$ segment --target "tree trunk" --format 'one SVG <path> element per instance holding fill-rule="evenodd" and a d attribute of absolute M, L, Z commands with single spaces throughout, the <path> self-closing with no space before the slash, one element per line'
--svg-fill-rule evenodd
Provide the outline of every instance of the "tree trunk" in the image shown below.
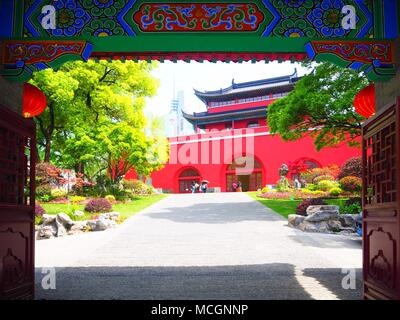
<path fill-rule="evenodd" d="M 51 143 L 51 139 L 46 137 L 45 147 L 45 151 L 44 162 L 50 162 Z"/>
<path fill-rule="evenodd" d="M 77 163 L 75 166 L 75 169 L 76 173 L 80 173 L 84 175 L 84 170 L 85 168 L 84 163 L 80 162 L 81 163 Z"/>

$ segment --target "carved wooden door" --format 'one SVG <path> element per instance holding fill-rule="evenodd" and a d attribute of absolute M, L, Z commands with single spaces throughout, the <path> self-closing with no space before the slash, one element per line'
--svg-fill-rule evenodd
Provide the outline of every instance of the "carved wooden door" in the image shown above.
<path fill-rule="evenodd" d="M 28 120 L 5 108 L 0 105 L 0 299 L 32 299 L 34 295 L 34 213 L 35 209 L 34 184 L 36 151 L 35 144 L 35 125 L 32 120 Z"/>
<path fill-rule="evenodd" d="M 400 154 L 400 97 L 396 102 L 388 106 L 363 125 L 363 251 L 364 297 L 368 299 L 400 299 L 400 248 L 399 244 L 400 232 L 400 196 L 398 192 L 400 185 Z"/>

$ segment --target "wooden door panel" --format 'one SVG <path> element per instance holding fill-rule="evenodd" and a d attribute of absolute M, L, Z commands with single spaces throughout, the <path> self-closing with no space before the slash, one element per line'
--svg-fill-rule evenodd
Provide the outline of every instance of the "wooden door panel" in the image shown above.
<path fill-rule="evenodd" d="M 34 235 L 35 197 L 34 193 L 35 185 L 35 165 L 36 153 L 35 126 L 33 120 L 27 120 L 0 105 L 0 299 L 30 299 L 34 297 Z"/>
<path fill-rule="evenodd" d="M 368 299 L 400 299 L 400 268 L 399 264 L 400 254 L 399 242 L 400 238 L 400 221 L 399 217 L 400 203 L 398 195 L 400 184 L 399 168 L 400 164 L 400 131 L 400 98 L 396 102 L 386 107 L 373 118 L 367 121 L 363 126 L 363 258 L 364 296 Z"/>

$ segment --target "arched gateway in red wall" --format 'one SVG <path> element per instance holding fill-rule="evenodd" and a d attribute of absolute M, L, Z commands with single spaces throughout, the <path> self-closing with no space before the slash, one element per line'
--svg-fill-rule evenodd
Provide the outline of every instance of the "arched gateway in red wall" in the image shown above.
<path fill-rule="evenodd" d="M 191 187 L 192 189 L 192 184 L 196 184 L 196 182 L 199 186 L 201 182 L 201 176 L 199 172 L 194 168 L 190 167 L 184 167 L 179 174 L 178 179 L 179 194 L 180 193 L 188 193 L 192 192 Z M 198 191 L 197 189 L 196 192 Z"/>
<path fill-rule="evenodd" d="M 9 97 L 21 102 L 21 91 L 18 86 L 4 81 L 28 81 L 33 71 L 58 66 L 66 61 L 92 59 L 145 60 L 224 61 L 228 62 L 284 60 L 299 61 L 306 59 L 331 62 L 360 71 L 377 84 L 377 113 L 363 128 L 364 168 L 363 221 L 364 297 L 371 299 L 400 299 L 400 148 L 399 144 L 400 106 L 396 98 L 400 93 L 398 86 L 398 39 L 400 32 L 398 0 L 364 1 L 353 0 L 339 1 L 274 1 L 270 0 L 214 1 L 187 1 L 180 3 L 166 0 L 83 1 L 75 0 L 1 0 L 0 5 L 1 68 L 0 74 L 3 85 L 0 89 L 0 120 L 0 133 L 11 132 L 3 135 L 0 144 L 0 162 L 16 162 L 18 167 L 1 165 L 0 182 L 5 189 L 11 181 L 15 187 L 6 198 L 0 196 L 0 233 L 4 240 L 0 241 L 0 299 L 33 297 L 34 187 L 30 186 L 30 202 L 24 201 L 20 193 L 28 179 L 28 161 L 22 161 L 26 143 L 14 143 L 17 136 L 25 140 L 34 141 L 34 133 L 30 129 L 33 123 L 21 121 L 21 103 L 12 103 Z M 13 241 L 12 236 L 17 234 L 21 241 Z M 4 108 L 14 110 L 11 116 Z M 34 168 L 35 156 L 29 163 Z M 62 15 L 62 24 L 57 15 Z"/>

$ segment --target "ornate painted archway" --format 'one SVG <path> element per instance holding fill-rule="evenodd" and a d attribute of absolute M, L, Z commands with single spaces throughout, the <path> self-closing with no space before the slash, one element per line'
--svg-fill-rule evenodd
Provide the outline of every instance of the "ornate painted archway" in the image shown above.
<path fill-rule="evenodd" d="M 19 82 L 27 81 L 33 72 L 49 67 L 57 67 L 66 61 L 100 59 L 178 61 L 223 61 L 227 62 L 260 61 L 301 61 L 307 59 L 315 61 L 330 61 L 342 67 L 349 67 L 365 73 L 371 81 L 387 81 L 395 76 L 399 60 L 398 42 L 400 27 L 400 3 L 396 0 L 324 0 L 318 1 L 308 0 L 288 1 L 266 0 L 250 0 L 232 1 L 224 0 L 190 1 L 152 0 L 0 0 L 0 76 L 8 80 Z M 397 100 L 390 103 L 386 109 L 372 118 L 364 128 L 364 231 L 364 294 L 366 298 L 400 299 L 400 231 L 399 171 L 400 147 L 398 143 L 400 104 Z M 8 232 L 18 212 L 33 211 L 32 203 L 28 205 L 20 204 L 16 198 L 15 203 L 0 203 L 0 210 L 7 210 L 7 216 L 0 223 L 0 231 Z M 378 85 L 380 90 L 378 110 L 400 91 L 391 84 Z M 28 273 L 23 287 L 10 279 L 10 289 L 23 288 L 14 297 L 32 297 L 32 274 Z M 19 257 L 32 256 L 33 249 L 2 242 L 0 246 L 4 252 L 19 252 Z M 20 235 L 32 240 L 33 221 L 28 217 L 26 222 L 31 228 L 20 229 Z M 8 88 L 15 88 L 14 94 L 18 95 L 18 85 L 12 86 L 7 82 L 6 88 L 0 88 L 0 96 L 9 94 Z M 382 187 L 387 188 L 390 183 L 390 198 L 381 197 Z M 13 123 L 6 113 L 1 113 L 2 118 L 7 116 L 7 125 L 20 123 L 17 118 Z M 31 259 L 22 266 L 27 270 L 32 270 L 33 263 Z M 13 172 L 2 172 L 0 179 L 11 177 Z M 378 150 L 383 146 L 392 153 L 383 154 Z M 10 298 L 10 294 L 0 291 L 0 298 Z M 20 149 L 15 151 L 15 156 L 23 154 L 23 145 Z M 18 110 L 18 106 L 8 104 L 7 108 Z M 390 136 L 394 143 L 386 144 Z M 386 177 L 385 183 L 381 183 L 381 177 Z"/>
<path fill-rule="evenodd" d="M 319 61 L 330 61 L 344 67 L 349 67 L 365 72 L 371 80 L 386 80 L 395 75 L 395 57 L 397 50 L 394 40 L 398 37 L 397 13 L 399 9 L 397 0 L 371 1 L 350 0 L 342 1 L 313 1 L 309 0 L 291 1 L 257 0 L 230 1 L 224 0 L 201 1 L 137 0 L 2 0 L 0 4 L 2 45 L 1 49 L 2 63 L 0 74 L 12 80 L 26 81 L 34 70 L 58 66 L 66 61 L 94 59 L 197 61 L 223 61 L 228 62 L 285 60 L 300 61 L 307 59 Z"/>

